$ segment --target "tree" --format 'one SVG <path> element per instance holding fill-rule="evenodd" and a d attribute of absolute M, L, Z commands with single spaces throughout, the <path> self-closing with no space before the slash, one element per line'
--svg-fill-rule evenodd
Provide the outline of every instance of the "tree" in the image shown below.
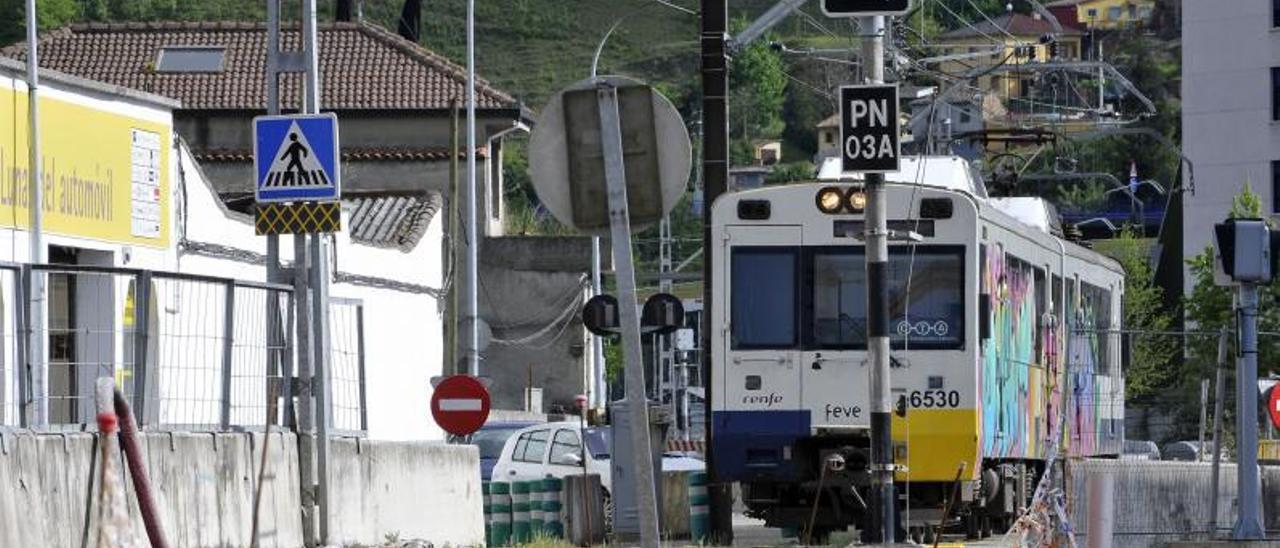
<path fill-rule="evenodd" d="M 779 53 L 768 46 L 769 38 L 761 38 L 735 55 L 730 68 L 730 135 L 734 140 L 735 161 L 741 158 L 743 149 L 750 151 L 750 143 L 752 139 L 781 137 L 785 126 L 782 114 L 786 97 L 787 79 L 783 61 Z M 742 29 L 746 24 L 745 20 L 734 20 L 735 29 Z"/>
<path fill-rule="evenodd" d="M 1212 247 L 1206 247 L 1203 252 L 1188 260 L 1191 275 L 1195 282 L 1191 293 L 1185 301 L 1186 317 L 1198 331 L 1216 332 L 1220 329 L 1234 330 L 1233 304 L 1230 288 L 1217 285 L 1214 279 L 1214 253 Z M 1259 332 L 1280 332 L 1280 280 L 1274 280 L 1261 288 L 1259 308 Z M 1262 209 L 1261 200 L 1246 183 L 1244 190 L 1234 198 L 1229 218 L 1260 218 Z M 1280 345 L 1274 344 L 1274 340 L 1263 338 L 1259 345 L 1259 374 L 1264 376 L 1270 373 L 1280 372 Z M 1202 363 L 1212 363 L 1216 360 L 1217 340 L 1213 337 L 1192 337 L 1189 346 L 1193 357 Z"/>
<path fill-rule="evenodd" d="M 77 19 L 80 14 L 80 6 L 77 0 L 40 0 L 37 4 L 37 19 L 39 31 L 44 31 L 64 26 Z M 0 0 L 0 21 L 6 21 L 0 24 L 0 46 L 6 45 L 25 40 L 25 21 L 26 13 L 24 0 Z"/>
<path fill-rule="evenodd" d="M 1120 263 L 1125 272 L 1126 283 L 1123 298 L 1123 324 L 1127 330 L 1152 333 L 1168 331 L 1174 324 L 1174 316 L 1163 308 L 1163 289 L 1154 283 L 1154 273 L 1150 263 L 1147 242 L 1132 230 L 1125 230 L 1109 244 L 1109 254 Z M 1174 337 L 1162 336 L 1130 336 L 1129 365 L 1125 373 L 1126 398 L 1131 402 L 1150 400 L 1170 389 L 1178 388 L 1184 382 L 1183 373 L 1173 366 L 1180 351 L 1180 341 Z"/>

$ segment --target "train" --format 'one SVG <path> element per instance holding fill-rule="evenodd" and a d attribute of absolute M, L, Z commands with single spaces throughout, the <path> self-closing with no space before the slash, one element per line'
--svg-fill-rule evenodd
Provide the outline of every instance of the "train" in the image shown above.
<path fill-rule="evenodd" d="M 978 171 L 958 156 L 903 157 L 900 170 L 885 174 L 889 238 L 889 284 L 893 453 L 902 533 L 919 539 L 941 523 L 974 539 L 1009 527 L 1028 504 L 1053 455 L 1102 457 L 1119 455 L 1124 440 L 1122 349 L 1111 334 L 1121 330 L 1125 275 L 1118 262 L 1064 237 L 1053 206 L 1037 198 L 991 198 Z M 718 481 L 739 483 L 748 516 L 820 539 L 836 530 L 869 528 L 869 420 L 864 233 L 865 186 L 859 176 L 824 168 L 816 181 L 725 193 L 712 205 L 710 258 L 715 272 L 711 315 L 712 455 Z"/>

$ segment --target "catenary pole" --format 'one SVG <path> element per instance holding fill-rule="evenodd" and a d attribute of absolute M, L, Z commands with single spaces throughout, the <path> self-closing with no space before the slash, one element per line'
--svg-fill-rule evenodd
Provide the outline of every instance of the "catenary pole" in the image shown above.
<path fill-rule="evenodd" d="M 43 240 L 43 193 L 40 182 L 42 177 L 39 114 L 38 31 L 36 0 L 26 0 L 27 60 L 26 64 L 28 89 L 29 129 L 28 203 L 29 213 L 29 264 L 46 263 L 46 252 Z M 32 379 L 33 416 L 30 424 L 47 427 L 49 419 L 48 369 L 44 357 L 45 278 L 41 274 L 32 272 L 30 284 L 30 318 L 29 365 Z"/>
<path fill-rule="evenodd" d="M 464 342 L 468 374 L 479 375 L 480 371 L 479 365 L 478 296 L 478 241 L 476 185 L 476 115 L 475 76 L 475 0 L 467 0 L 466 40 L 467 70 L 467 129 L 466 174 L 463 189 L 466 210 L 464 230 L 466 234 L 465 283 L 463 322 L 465 326 Z"/>
<path fill-rule="evenodd" d="M 715 244 L 711 241 L 712 204 L 726 189 L 728 177 L 728 61 L 726 49 L 726 38 L 728 17 L 727 0 L 701 0 L 700 12 L 701 22 L 701 72 L 703 99 L 702 110 L 702 128 L 703 250 L 711 250 Z M 718 545 L 731 545 L 733 540 L 732 521 L 732 488 L 718 478 L 713 438 L 713 385 L 711 377 L 712 359 L 710 340 L 712 311 L 716 305 L 713 299 L 713 289 L 717 277 L 712 261 L 703 259 L 703 308 L 699 342 L 702 384 L 704 391 L 704 427 L 706 446 L 706 468 L 709 479 L 708 487 L 711 542 Z"/>
<path fill-rule="evenodd" d="M 893 479 L 893 458 L 891 432 L 889 312 L 887 287 L 888 247 L 884 177 L 876 172 L 866 174 L 867 216 L 866 250 L 867 308 L 868 312 L 867 335 L 870 367 L 869 371 L 872 489 L 872 516 L 871 543 L 889 543 L 894 541 L 896 497 Z M 884 76 L 884 46 L 885 16 L 864 17 L 860 26 L 863 33 L 862 54 L 867 84 L 882 84 Z"/>

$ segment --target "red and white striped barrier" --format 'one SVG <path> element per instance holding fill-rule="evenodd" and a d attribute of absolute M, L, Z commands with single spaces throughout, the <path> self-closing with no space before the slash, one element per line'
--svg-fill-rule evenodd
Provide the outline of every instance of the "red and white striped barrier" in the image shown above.
<path fill-rule="evenodd" d="M 667 440 L 667 451 L 680 452 L 705 452 L 705 441 L 701 440 L 691 440 L 687 441 L 683 440 Z"/>

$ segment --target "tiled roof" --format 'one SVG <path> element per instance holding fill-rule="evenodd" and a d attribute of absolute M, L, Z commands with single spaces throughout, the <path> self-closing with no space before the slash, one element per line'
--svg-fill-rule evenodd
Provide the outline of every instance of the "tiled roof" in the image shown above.
<path fill-rule="evenodd" d="M 40 66 L 81 77 L 178 99 L 186 110 L 264 110 L 266 102 L 265 70 L 267 33 L 265 24 L 244 22 L 191 22 L 183 23 L 101 23 L 77 24 L 44 34 L 40 38 Z M 412 110 L 449 108 L 452 100 L 465 101 L 465 70 L 443 57 L 373 24 L 338 22 L 318 26 L 322 105 L 325 110 Z M 165 46 L 223 46 L 226 50 L 221 73 L 164 73 L 154 70 L 159 51 Z M 477 107 L 483 109 L 518 108 L 517 100 L 477 78 Z M 281 109 L 296 109 L 300 92 L 301 74 L 289 74 L 281 77 Z M 301 35 L 296 29 L 281 32 L 282 49 L 297 49 Z M 16 44 L 0 51 L 2 56 L 25 59 L 25 44 Z"/>
<path fill-rule="evenodd" d="M 350 216 L 350 232 L 352 240 L 358 243 L 377 247 L 396 248 L 406 252 L 412 250 L 424 234 L 432 219 L 444 204 L 440 193 L 431 192 L 421 196 L 400 196 L 366 197 L 344 200 L 352 209 Z"/>
<path fill-rule="evenodd" d="M 353 147 L 342 147 L 342 161 L 444 161 L 449 159 L 450 153 L 449 149 L 435 148 Z M 194 157 L 198 162 L 253 162 L 253 150 L 239 150 L 216 149 L 192 152 Z M 487 158 L 487 147 L 477 147 L 476 154 L 478 158 Z M 465 154 L 459 152 L 459 159 L 465 159 Z"/>
<path fill-rule="evenodd" d="M 1052 26 L 1046 19 L 1017 13 L 1006 13 L 988 20 L 975 21 L 971 26 L 967 26 L 944 33 L 939 38 L 944 40 L 948 39 L 982 37 L 989 36 L 998 38 L 1006 34 L 1026 38 L 1035 38 L 1055 32 Z M 1081 31 L 1067 25 L 1063 25 L 1061 35 L 1068 36 L 1081 35 Z"/>

